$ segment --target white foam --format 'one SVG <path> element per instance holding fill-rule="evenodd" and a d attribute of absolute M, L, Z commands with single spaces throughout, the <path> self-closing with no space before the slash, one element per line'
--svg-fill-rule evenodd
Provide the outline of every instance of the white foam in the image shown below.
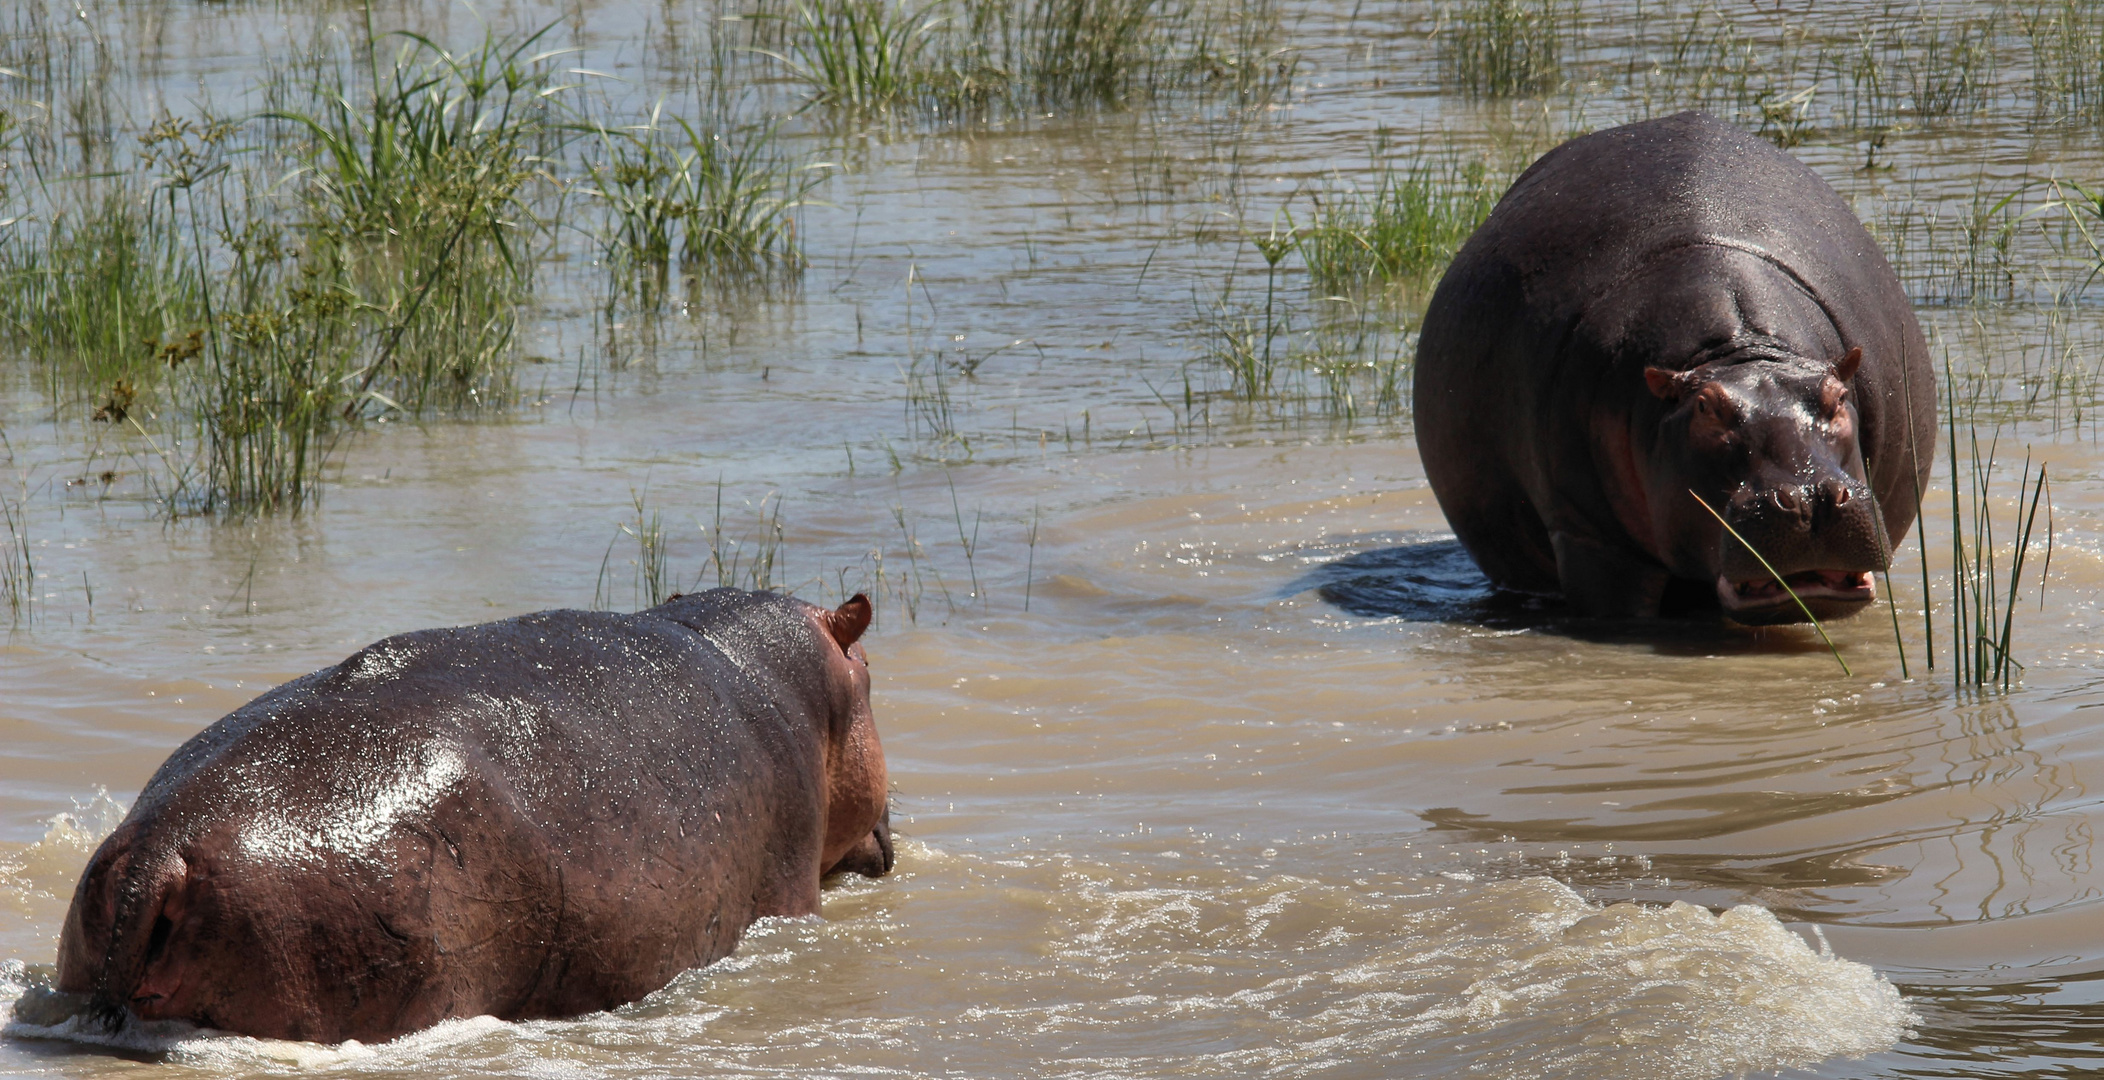
<path fill-rule="evenodd" d="M 1529 1046 L 1525 1075 L 1631 1075 L 1699 1078 L 1805 1066 L 1834 1057 L 1858 1057 L 1893 1047 L 1917 1019 L 1894 987 L 1868 967 L 1812 948 L 1765 909 L 1748 905 L 1719 914 L 1680 902 L 1662 908 L 1623 903 L 1601 909 L 1585 906 L 1489 964 L 1462 993 L 1415 1017 L 1457 1034 L 1497 1032 L 1492 1041 L 1507 1051 Z M 1569 891 L 1559 884 L 1543 881 L 1530 887 Z"/>

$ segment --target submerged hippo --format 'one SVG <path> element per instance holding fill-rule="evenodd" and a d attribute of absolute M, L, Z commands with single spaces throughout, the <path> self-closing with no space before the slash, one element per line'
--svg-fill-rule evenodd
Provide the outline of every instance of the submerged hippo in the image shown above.
<path fill-rule="evenodd" d="M 1713 595 L 1730 618 L 1749 625 L 1802 620 L 1797 606 L 1745 545 L 1758 550 L 1819 618 L 1853 614 L 1873 599 L 1872 575 L 1911 526 L 1935 451 L 1935 385 L 1922 334 L 1892 269 L 1845 202 L 1803 163 L 1709 115 L 1693 112 L 1593 133 L 1557 147 L 1525 171 L 1461 250 L 1436 290 L 1423 323 L 1415 375 L 1414 422 L 1427 476 L 1451 525 L 1484 572 L 1501 588 L 1562 595 L 1580 615 L 1647 616 Z M 1702 503 L 1723 516 L 1746 542 L 1733 541 Z"/>
<path fill-rule="evenodd" d="M 628 1003 L 730 952 L 755 918 L 815 913 L 824 872 L 886 873 L 892 865 L 884 760 L 871 714 L 863 635 L 872 607 L 859 595 L 832 612 L 777 594 L 718 589 L 629 615 L 556 610 L 467 628 L 420 631 L 386 639 L 336 665 L 271 690 L 186 742 L 158 771 L 83 873 L 60 939 L 58 990 L 86 993 L 104 1020 L 173 1018 L 255 1036 L 322 1041 L 386 1039 L 454 1016 L 563 1017 Z"/>

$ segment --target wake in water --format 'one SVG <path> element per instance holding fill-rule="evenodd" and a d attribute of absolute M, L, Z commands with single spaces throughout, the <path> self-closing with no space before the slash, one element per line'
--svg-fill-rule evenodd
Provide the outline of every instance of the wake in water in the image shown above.
<path fill-rule="evenodd" d="M 1488 883 L 1391 874 L 1334 884 L 1288 874 L 1251 875 L 1212 851 L 1164 849 L 1164 872 L 1150 876 L 1053 854 L 989 858 L 906 844 L 899 877 L 882 885 L 852 884 L 829 892 L 824 917 L 762 922 L 735 955 L 628 1008 L 567 1021 L 456 1020 L 381 1046 L 286 1044 L 157 1023 L 107 1033 L 81 1016 L 54 1013 L 46 967 L 0 967 L 0 1003 L 14 1012 L 6 1039 L 57 1040 L 233 1074 L 320 1068 L 349 1076 L 415 1072 L 442 1077 L 518 1071 L 605 1078 L 661 1069 L 789 1076 L 844 1070 L 1069 1077 L 1255 1074 L 1282 1077 L 1467 1072 L 1504 1077 L 1709 1077 L 1793 1067 L 1890 1048 L 1914 1020 L 1895 988 L 1867 967 L 1813 948 L 1762 908 L 1599 906 L 1547 877 Z"/>

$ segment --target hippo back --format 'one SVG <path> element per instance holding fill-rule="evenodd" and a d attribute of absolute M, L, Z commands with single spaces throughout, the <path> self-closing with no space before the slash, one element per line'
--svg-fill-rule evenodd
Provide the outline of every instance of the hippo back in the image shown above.
<path fill-rule="evenodd" d="M 453 1016 L 567 1016 L 632 1000 L 730 951 L 752 918 L 813 910 L 824 812 L 822 736 L 839 693 L 823 678 L 822 639 L 800 601 L 721 589 L 632 615 L 557 610 L 475 626 L 404 633 L 263 695 L 191 739 L 164 764 L 86 870 L 61 942 L 60 988 L 97 993 L 104 1009 L 176 1016 L 256 1034 L 323 1040 L 384 1037 Z"/>

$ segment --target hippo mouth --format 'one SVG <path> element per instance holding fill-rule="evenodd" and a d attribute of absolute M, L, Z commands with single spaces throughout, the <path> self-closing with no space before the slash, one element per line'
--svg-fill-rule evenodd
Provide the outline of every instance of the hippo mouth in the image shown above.
<path fill-rule="evenodd" d="M 1805 621 L 1804 612 L 1790 596 L 1793 591 L 1815 618 L 1827 619 L 1852 615 L 1875 598 L 1873 576 L 1871 571 L 1816 569 L 1786 575 L 1781 581 L 1769 576 L 1734 581 L 1720 574 L 1715 589 L 1726 616 L 1748 625 L 1766 625 Z"/>

